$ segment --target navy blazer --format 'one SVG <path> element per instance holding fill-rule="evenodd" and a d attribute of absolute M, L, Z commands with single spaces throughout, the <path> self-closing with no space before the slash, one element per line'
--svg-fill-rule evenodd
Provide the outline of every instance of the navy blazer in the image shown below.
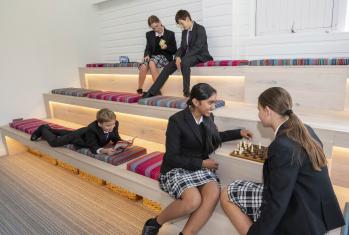
<path fill-rule="evenodd" d="M 204 27 L 194 22 L 192 30 L 190 34 L 189 41 L 189 45 L 187 42 L 187 34 L 188 30 L 183 30 L 182 33 L 181 44 L 176 53 L 176 57 L 190 56 L 194 56 L 198 58 L 201 62 L 205 62 L 213 59 L 208 50 L 207 37 L 206 32 Z M 188 52 L 187 50 L 188 47 Z"/>
<path fill-rule="evenodd" d="M 183 168 L 189 170 L 198 170 L 202 168 L 202 161 L 209 158 L 209 155 L 214 151 L 213 149 L 203 148 L 204 145 L 199 127 L 194 118 L 189 108 L 183 110 L 178 112 L 170 117 L 169 120 L 166 133 L 166 150 L 161 168 L 161 173 L 163 174 L 175 168 Z M 242 138 L 240 134 L 240 129 L 235 130 L 230 130 L 218 133 L 222 142 L 224 142 Z M 203 117 L 204 126 L 214 125 L 213 115 L 210 117 Z"/>
<path fill-rule="evenodd" d="M 325 232 L 344 225 L 343 216 L 333 189 L 329 176 L 327 167 L 323 167 L 321 171 L 314 170 L 307 154 L 303 148 L 297 143 L 289 138 L 282 131 L 284 126 L 281 126 L 276 137 L 268 148 L 268 157 L 263 166 L 263 175 L 264 183 L 263 200 L 261 208 L 261 214 L 259 218 L 250 228 L 248 232 L 249 235 L 272 235 L 270 234 L 281 235 L 287 234 L 294 235 L 323 235 Z M 308 131 L 315 140 L 322 145 L 321 141 L 312 129 L 308 126 Z"/>
<path fill-rule="evenodd" d="M 80 148 L 85 147 L 90 149 L 92 153 L 96 154 L 98 149 L 101 148 L 107 144 L 111 141 L 114 143 L 121 140 L 121 136 L 120 138 L 118 131 L 119 123 L 118 121 L 115 122 L 115 126 L 111 132 L 106 135 L 101 127 L 98 126 L 98 123 L 99 122 L 95 121 L 91 123 L 86 127 L 81 128 L 75 131 L 80 138 L 77 138 L 73 143 L 76 147 Z"/>
<path fill-rule="evenodd" d="M 163 38 L 166 42 L 167 48 L 164 50 L 160 49 L 163 55 L 166 57 L 168 61 L 172 61 L 173 57 L 176 52 L 177 48 L 176 42 L 175 35 L 173 31 L 167 30 L 165 27 L 164 31 Z M 146 33 L 146 38 L 147 42 L 146 43 L 146 47 L 144 53 L 144 57 L 147 56 L 151 57 L 155 51 L 156 38 L 156 34 L 154 31 L 150 31 Z"/>

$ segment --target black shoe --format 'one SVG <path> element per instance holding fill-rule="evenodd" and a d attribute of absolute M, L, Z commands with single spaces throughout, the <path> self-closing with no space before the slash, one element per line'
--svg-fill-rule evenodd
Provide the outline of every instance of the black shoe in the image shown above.
<path fill-rule="evenodd" d="M 148 92 L 144 92 L 142 96 L 142 99 L 147 98 L 153 97 L 154 95 Z"/>
<path fill-rule="evenodd" d="M 36 141 L 41 137 L 42 131 L 43 128 L 47 128 L 50 127 L 46 124 L 44 125 L 42 125 L 37 128 L 32 134 L 30 138 L 31 141 Z"/>
<path fill-rule="evenodd" d="M 188 98 L 190 96 L 189 92 L 185 92 L 184 91 L 183 96 Z"/>
<path fill-rule="evenodd" d="M 159 225 L 155 218 L 150 218 L 152 219 L 147 220 L 144 226 L 142 231 L 142 235 L 157 235 L 159 231 L 159 230 L 161 227 L 160 223 Z"/>
<path fill-rule="evenodd" d="M 138 88 L 136 92 L 140 95 L 144 94 L 143 93 L 143 89 L 140 88 L 139 90 Z"/>

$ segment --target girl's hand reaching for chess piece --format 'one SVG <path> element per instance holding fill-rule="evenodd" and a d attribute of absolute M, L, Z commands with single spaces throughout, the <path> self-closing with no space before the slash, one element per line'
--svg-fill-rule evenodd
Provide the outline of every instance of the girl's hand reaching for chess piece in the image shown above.
<path fill-rule="evenodd" d="M 214 161 L 216 160 L 210 159 L 205 159 L 207 160 L 203 160 L 202 165 L 203 168 L 211 169 L 216 170 L 218 169 L 218 164 L 219 166 L 218 162 Z"/>
<path fill-rule="evenodd" d="M 243 129 L 240 131 L 240 135 L 244 138 L 249 139 L 247 140 L 251 140 L 253 136 L 253 133 L 252 132 L 248 130 Z"/>

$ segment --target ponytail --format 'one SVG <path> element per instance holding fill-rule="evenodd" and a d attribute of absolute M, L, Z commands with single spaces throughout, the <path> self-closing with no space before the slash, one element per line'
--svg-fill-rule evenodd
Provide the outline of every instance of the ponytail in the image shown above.
<path fill-rule="evenodd" d="M 325 167 L 327 163 L 326 157 L 320 144 L 312 137 L 307 128 L 293 111 L 292 108 L 292 99 L 289 93 L 284 89 L 280 87 L 273 87 L 266 90 L 259 96 L 258 101 L 261 106 L 265 108 L 267 106 L 272 110 L 280 115 L 288 118 L 288 120 L 283 124 L 283 128 L 280 134 L 284 134 L 291 139 L 300 145 L 306 152 L 312 165 L 314 170 L 321 171 L 321 168 Z M 298 161 L 301 163 L 299 158 Z"/>

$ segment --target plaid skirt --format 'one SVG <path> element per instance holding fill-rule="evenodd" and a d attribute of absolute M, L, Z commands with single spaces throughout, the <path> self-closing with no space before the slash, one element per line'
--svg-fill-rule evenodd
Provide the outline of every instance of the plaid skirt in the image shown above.
<path fill-rule="evenodd" d="M 237 180 L 228 185 L 227 191 L 229 200 L 240 208 L 242 212 L 248 216 L 253 222 L 256 222 L 260 215 L 260 209 L 262 202 L 263 184 L 240 180 Z"/>
<path fill-rule="evenodd" d="M 152 61 L 156 64 L 157 68 L 161 68 L 166 66 L 169 62 L 165 56 L 160 54 L 161 55 L 155 55 L 151 56 L 150 61 Z M 148 66 L 149 62 L 145 61 L 141 63 L 140 62 L 139 69 L 141 65 L 144 64 L 147 66 Z"/>
<path fill-rule="evenodd" d="M 182 193 L 187 189 L 193 187 L 197 187 L 203 185 L 212 181 L 219 183 L 219 179 L 216 174 L 212 171 L 208 169 L 203 169 L 192 171 L 180 168 L 174 168 L 168 172 L 160 175 L 159 180 L 160 189 L 167 193 L 172 197 L 176 199 L 179 199 Z"/>

